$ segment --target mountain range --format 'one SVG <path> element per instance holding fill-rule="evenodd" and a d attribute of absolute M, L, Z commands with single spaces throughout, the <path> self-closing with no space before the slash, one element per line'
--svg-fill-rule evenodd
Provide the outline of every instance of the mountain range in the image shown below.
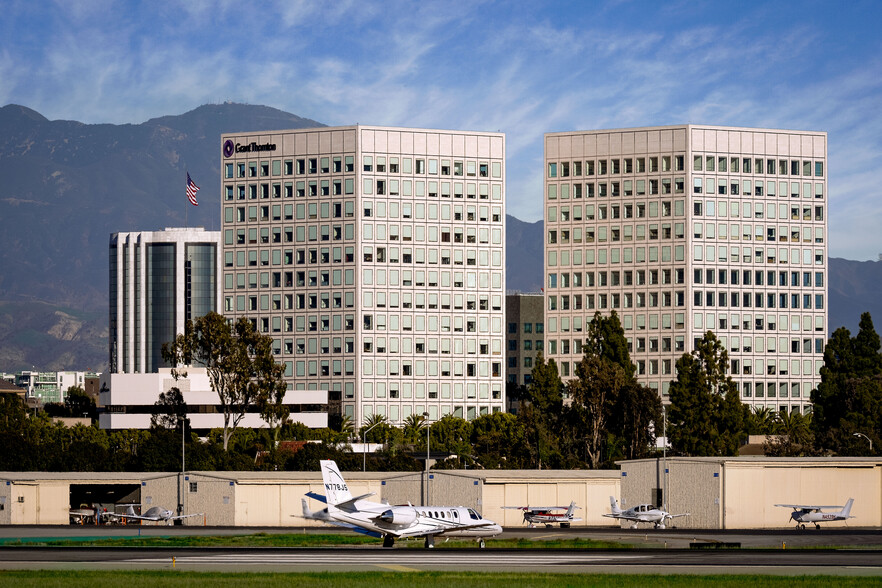
<path fill-rule="evenodd" d="M 175 226 L 202 226 L 212 231 L 220 228 L 220 170 L 219 141 L 221 133 L 318 127 L 324 124 L 265 106 L 225 103 L 205 105 L 183 114 L 156 118 L 139 124 L 86 124 L 74 121 L 52 121 L 30 108 L 12 104 L 0 108 L 0 276 L 0 371 L 83 369 L 104 370 L 107 364 L 108 310 L 108 242 L 112 232 L 154 230 Z M 882 262 L 861 262 L 830 258 L 830 331 L 843 324 L 854 331 L 861 311 L 868 310 L 881 317 Z M 542 285 L 543 221 L 528 223 L 507 215 L 507 290 L 537 293 Z M 187 172 L 200 187 L 198 208 L 189 205 L 185 192 Z"/>

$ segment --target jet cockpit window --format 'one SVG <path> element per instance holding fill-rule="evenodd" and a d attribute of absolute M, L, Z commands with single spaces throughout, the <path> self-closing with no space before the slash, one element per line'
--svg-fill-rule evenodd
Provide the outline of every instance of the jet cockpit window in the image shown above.
<path fill-rule="evenodd" d="M 480 520 L 480 516 L 473 509 L 469 508 L 468 511 L 471 518 L 471 519 L 476 520 Z"/>

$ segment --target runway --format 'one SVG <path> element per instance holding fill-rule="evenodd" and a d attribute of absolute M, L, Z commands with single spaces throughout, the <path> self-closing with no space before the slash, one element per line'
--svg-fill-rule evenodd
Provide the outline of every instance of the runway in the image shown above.
<path fill-rule="evenodd" d="M 878 551 L 860 550 L 736 550 L 721 551 L 661 550 L 605 551 L 599 550 L 491 549 L 437 549 L 433 550 L 385 549 L 379 547 L 286 549 L 270 548 L 48 548 L 6 547 L 0 550 L 0 569 L 133 570 L 172 570 L 248 572 L 384 571 L 414 572 L 425 571 L 452 571 L 566 573 L 614 573 L 763 574 L 786 575 L 823 574 L 876 576 L 882 574 L 882 560 Z"/>
<path fill-rule="evenodd" d="M 633 545 L 634 549 L 612 550 L 586 549 L 494 549 L 489 541 L 487 549 L 461 548 L 412 549 L 403 542 L 388 550 L 376 544 L 357 547 L 291 548 L 208 547 L 204 548 L 102 547 L 32 547 L 26 542 L 49 538 L 206 535 L 244 535 L 256 533 L 327 533 L 335 530 L 320 527 L 296 528 L 125 527 L 6 527 L 0 527 L 0 540 L 22 540 L 25 545 L 0 547 L 0 570 L 29 569 L 102 570 L 172 570 L 248 572 L 441 571 L 578 573 L 689 574 L 859 575 L 882 576 L 882 532 L 878 529 L 828 529 L 819 531 L 773 530 L 650 530 L 578 528 L 569 529 L 507 528 L 502 537 L 519 537 L 540 543 L 548 539 L 583 538 L 613 541 Z M 740 542 L 742 549 L 688 549 L 692 543 L 707 547 Z M 811 549 L 791 549 L 798 545 Z"/>

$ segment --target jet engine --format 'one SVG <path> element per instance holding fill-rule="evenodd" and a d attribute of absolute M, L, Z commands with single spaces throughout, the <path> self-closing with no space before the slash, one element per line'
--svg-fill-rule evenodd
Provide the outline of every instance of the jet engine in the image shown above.
<path fill-rule="evenodd" d="M 408 507 L 396 507 L 385 511 L 374 520 L 400 526 L 407 526 L 413 524 L 418 518 L 415 509 Z"/>

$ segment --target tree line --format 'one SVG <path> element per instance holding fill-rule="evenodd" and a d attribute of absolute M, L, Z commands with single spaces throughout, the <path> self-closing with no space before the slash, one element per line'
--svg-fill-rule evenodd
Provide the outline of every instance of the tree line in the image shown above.
<path fill-rule="evenodd" d="M 319 459 L 336 459 L 343 469 L 402 471 L 422 469 L 427 440 L 433 453 L 450 456 L 436 462 L 434 468 L 541 469 L 611 468 L 617 461 L 655 456 L 656 437 L 666 428 L 670 455 L 735 456 L 749 435 L 766 435 L 765 454 L 776 456 L 877 454 L 882 443 L 882 358 L 879 339 L 868 313 L 863 314 L 855 338 L 844 327 L 836 330 L 826 346 L 820 384 L 812 396 L 812 415 L 760 409 L 752 412 L 742 401 L 730 373 L 728 352 L 710 330 L 678 362 L 665 410 L 658 392 L 639 383 L 620 321 L 615 313 L 605 317 L 596 313 L 588 328 L 584 354 L 571 381 L 562 382 L 555 361 L 537 357 L 529 386 L 510 386 L 507 392 L 519 402 L 518 413 L 491 413 L 469 421 L 448 414 L 430 425 L 421 415 L 410 415 L 400 427 L 374 414 L 357 431 L 349 418 L 335 419 L 331 428 L 311 429 L 289 420 L 283 404 L 284 382 L 280 366 L 273 360 L 268 337 L 256 333 L 247 319 L 231 324 L 218 314 L 189 323 L 185 332 L 163 348 L 172 365 L 205 365 L 224 412 L 224 425 L 200 439 L 187 427 L 183 397 L 175 387 L 157 400 L 150 430 L 107 431 L 82 425 L 68 428 L 53 421 L 52 416 L 93 416 L 94 406 L 82 390 L 69 391 L 64 405 L 29 413 L 16 395 L 0 394 L 0 471 L 178 471 L 183 438 L 188 470 L 317 470 Z M 256 403 L 271 427 L 254 430 L 237 426 L 247 407 Z M 352 452 L 352 443 L 363 440 L 384 445 L 381 451 L 367 455 Z M 176 378 L 185 375 L 184 369 L 175 370 Z M 302 445 L 279 441 L 309 441 Z"/>

